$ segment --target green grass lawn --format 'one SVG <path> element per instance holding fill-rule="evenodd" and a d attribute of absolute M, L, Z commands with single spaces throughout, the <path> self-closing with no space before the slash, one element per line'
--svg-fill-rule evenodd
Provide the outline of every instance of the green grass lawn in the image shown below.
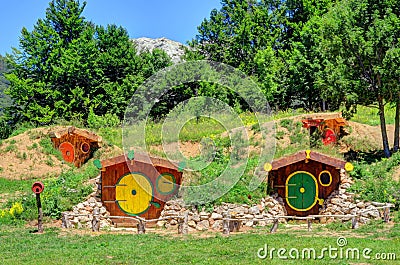
<path fill-rule="evenodd" d="M 47 228 L 42 235 L 32 233 L 33 228 L 11 227 L 0 227 L 0 264 L 7 264 L 170 264 L 304 264 L 352 264 L 360 262 L 364 264 L 399 264 L 400 254 L 400 224 L 389 226 L 385 224 L 373 224 L 362 227 L 358 230 L 351 230 L 342 226 L 323 227 L 314 225 L 314 232 L 308 232 L 304 226 L 287 228 L 281 226 L 276 234 L 270 234 L 267 228 L 253 229 L 243 234 L 233 234 L 229 237 L 224 237 L 219 233 L 208 233 L 183 236 L 173 235 L 162 235 L 151 233 L 142 235 L 112 232 L 89 233 L 78 230 L 62 230 L 58 228 Z M 280 260 L 275 250 L 272 260 L 269 256 L 263 260 L 257 257 L 258 250 L 267 244 L 269 254 L 272 248 L 297 249 L 301 252 L 305 248 L 315 248 L 318 258 L 322 249 L 331 247 L 340 249 L 337 244 L 338 237 L 346 237 L 347 245 L 341 248 L 345 251 L 349 248 L 357 248 L 361 251 L 366 248 L 372 249 L 370 256 L 374 257 L 376 253 L 395 253 L 398 261 L 381 261 L 374 259 L 346 259 L 344 253 L 342 258 L 331 259 L 326 251 L 324 259 L 297 259 Z"/>

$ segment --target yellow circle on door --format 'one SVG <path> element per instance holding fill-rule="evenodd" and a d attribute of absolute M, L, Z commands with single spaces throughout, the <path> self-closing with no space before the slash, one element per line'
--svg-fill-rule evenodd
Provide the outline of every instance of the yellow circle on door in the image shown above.
<path fill-rule="evenodd" d="M 301 187 L 300 190 L 301 193 L 304 193 L 305 192 L 305 188 L 303 187 Z"/>
<path fill-rule="evenodd" d="M 150 203 L 153 197 L 153 189 L 152 185 L 150 181 L 145 175 L 138 173 L 134 173 L 123 176 L 116 185 L 116 199 L 117 203 L 121 210 L 130 215 L 138 215 L 143 213 L 147 211 L 151 204 Z"/>

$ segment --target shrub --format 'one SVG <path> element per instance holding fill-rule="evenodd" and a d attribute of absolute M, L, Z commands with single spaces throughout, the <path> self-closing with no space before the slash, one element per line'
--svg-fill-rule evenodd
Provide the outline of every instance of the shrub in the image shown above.
<path fill-rule="evenodd" d="M 399 165 L 400 159 L 400 153 L 396 153 L 390 158 L 383 158 L 382 160 L 372 164 L 362 163 L 355 163 L 354 170 L 349 174 L 356 179 L 355 183 L 351 186 L 350 190 L 358 194 L 359 198 L 371 201 L 394 203 L 397 209 L 400 207 L 400 183 L 392 179 L 392 171 Z"/>
<path fill-rule="evenodd" d="M 5 120 L 1 119 L 0 120 L 0 139 L 6 139 L 10 136 L 12 132 L 12 128 L 10 124 L 8 124 Z"/>
<path fill-rule="evenodd" d="M 93 111 L 93 109 L 91 109 L 88 116 L 87 123 L 90 128 L 97 129 L 107 127 L 115 127 L 119 126 L 121 122 L 116 114 L 107 113 L 104 115 L 100 116 L 96 115 Z"/>

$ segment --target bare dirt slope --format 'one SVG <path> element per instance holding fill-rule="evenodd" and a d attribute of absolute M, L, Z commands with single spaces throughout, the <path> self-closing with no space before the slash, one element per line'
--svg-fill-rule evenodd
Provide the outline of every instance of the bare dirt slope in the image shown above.
<path fill-rule="evenodd" d="M 56 176 L 62 172 L 71 168 L 71 166 L 55 156 L 46 152 L 46 149 L 41 141 L 49 139 L 48 133 L 52 131 L 56 131 L 67 128 L 60 126 L 56 126 L 54 127 L 37 128 L 29 130 L 21 134 L 2 141 L 0 145 L 0 177 L 10 179 L 37 179 Z M 122 154 L 122 151 L 119 147 L 104 145 L 100 150 L 98 155 L 100 159 L 105 159 L 113 156 Z"/>
<path fill-rule="evenodd" d="M 45 137 L 48 137 L 48 131 L 60 129 L 63 127 L 54 127 L 52 128 L 40 128 L 29 130 L 22 134 L 15 136 L 3 141 L 0 147 L 0 177 L 11 179 L 21 179 L 40 178 L 52 175 L 58 174 L 63 170 L 68 169 L 70 166 L 59 160 L 55 155 L 45 154 L 44 149 L 39 142 Z"/>

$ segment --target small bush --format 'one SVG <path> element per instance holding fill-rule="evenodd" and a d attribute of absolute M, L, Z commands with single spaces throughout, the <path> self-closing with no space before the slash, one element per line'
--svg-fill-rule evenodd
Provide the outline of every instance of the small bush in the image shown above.
<path fill-rule="evenodd" d="M 290 131 L 291 129 L 292 131 L 293 125 L 293 120 L 291 119 L 285 119 L 281 120 L 279 124 L 283 127 Z"/>
<path fill-rule="evenodd" d="M 392 175 L 393 170 L 400 164 L 400 153 L 395 153 L 391 158 L 384 158 L 380 161 L 372 164 L 362 163 L 354 163 L 354 170 L 350 173 L 352 177 L 356 179 L 355 183 L 350 187 L 350 191 L 357 193 L 359 198 L 371 201 L 394 203 L 397 209 L 399 209 L 400 203 L 400 183 L 393 180 Z"/>
<path fill-rule="evenodd" d="M 17 146 L 15 144 L 11 144 L 9 145 L 5 148 L 5 152 L 15 152 L 17 150 Z"/>
<path fill-rule="evenodd" d="M 28 146 L 27 148 L 28 150 L 37 149 L 38 145 L 37 143 L 33 143 L 32 146 Z"/>
<path fill-rule="evenodd" d="M 107 113 L 104 115 L 100 116 L 96 115 L 93 111 L 93 109 L 91 109 L 87 120 L 88 125 L 90 128 L 97 129 L 107 127 L 115 127 L 119 126 L 121 122 L 116 114 Z"/>
<path fill-rule="evenodd" d="M 0 139 L 6 139 L 10 136 L 12 132 L 12 128 L 10 124 L 8 124 L 5 120 L 1 119 L 0 120 Z"/>
<path fill-rule="evenodd" d="M 285 132 L 283 131 L 276 131 L 275 138 L 278 140 L 280 140 L 284 138 L 285 134 Z"/>

